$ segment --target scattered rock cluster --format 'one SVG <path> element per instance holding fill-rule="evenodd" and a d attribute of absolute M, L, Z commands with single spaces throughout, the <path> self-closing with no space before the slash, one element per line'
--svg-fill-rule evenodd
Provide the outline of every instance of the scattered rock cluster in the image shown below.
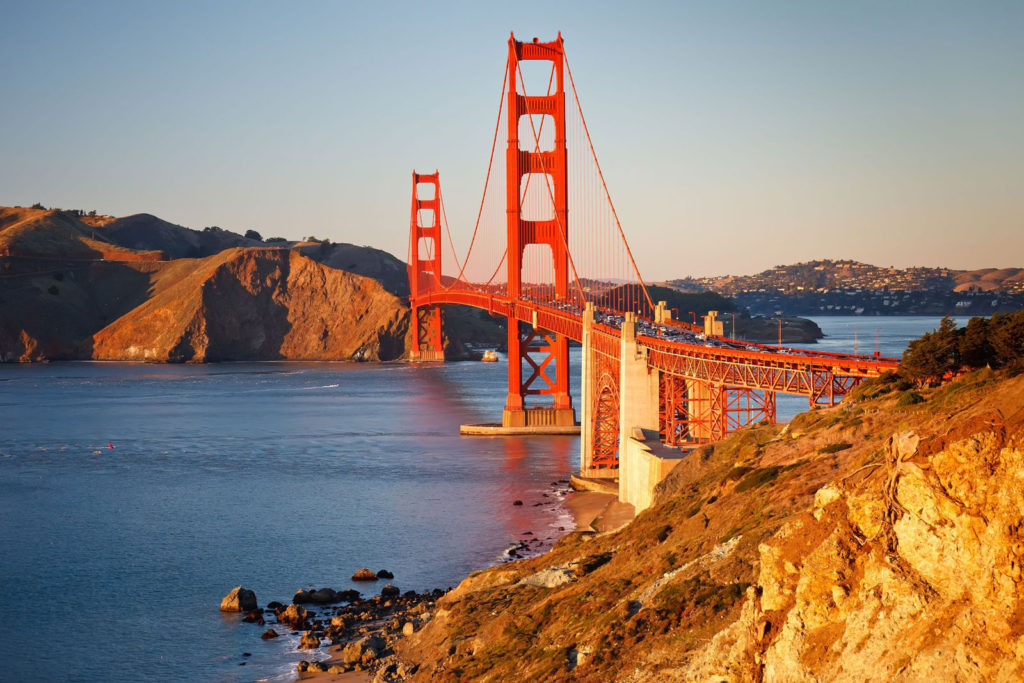
<path fill-rule="evenodd" d="M 382 587 L 380 595 L 365 599 L 355 590 L 336 591 L 328 587 L 298 590 L 288 605 L 272 600 L 265 609 L 257 606 L 254 593 L 238 586 L 225 598 L 221 606 L 243 604 L 245 609 L 224 610 L 247 612 L 242 621 L 263 626 L 272 618 L 278 630 L 283 626 L 293 635 L 299 635 L 298 650 L 316 650 L 324 646 L 340 646 L 327 662 L 302 660 L 297 667 L 299 673 L 341 673 L 353 671 L 375 670 L 379 680 L 400 680 L 412 673 L 394 657 L 393 644 L 399 638 L 412 635 L 430 620 L 437 599 L 445 594 L 441 589 L 419 593 L 413 591 L 401 592 L 400 588 L 389 583 Z M 394 577 L 390 571 L 359 570 L 352 580 L 374 580 Z M 269 627 L 259 636 L 264 640 L 272 640 L 283 634 Z"/>

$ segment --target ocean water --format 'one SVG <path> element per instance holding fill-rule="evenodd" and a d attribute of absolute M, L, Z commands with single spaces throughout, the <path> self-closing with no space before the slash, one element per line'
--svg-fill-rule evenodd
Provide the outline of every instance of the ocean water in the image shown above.
<path fill-rule="evenodd" d="M 359 567 L 391 569 L 402 591 L 452 587 L 469 572 L 500 562 L 504 551 L 530 530 L 538 538 L 556 538 L 573 524 L 551 482 L 567 477 L 579 459 L 577 437 L 501 439 L 458 436 L 459 423 L 500 420 L 506 378 L 504 364 L 460 363 L 433 366 L 350 364 L 135 365 L 98 363 L 0 366 L 0 667 L 0 681 L 218 680 L 292 680 L 295 662 L 310 655 L 295 653 L 296 638 L 260 641 L 261 628 L 218 613 L 219 600 L 238 583 L 254 590 L 260 603 L 289 599 L 302 586 L 367 589 L 348 580 Z"/>
<path fill-rule="evenodd" d="M 874 354 L 876 350 L 884 357 L 900 357 L 910 341 L 938 327 L 942 316 L 823 316 L 810 318 L 819 325 L 825 335 L 823 339 L 811 344 L 795 344 L 791 346 L 836 353 L 857 353 L 869 356 Z M 808 398 L 777 394 L 777 421 L 788 422 L 795 415 L 808 409 Z"/>
<path fill-rule="evenodd" d="M 0 681 L 214 680 L 219 681 L 292 680 L 295 662 L 310 655 L 296 652 L 297 637 L 260 641 L 261 628 L 218 613 L 219 599 L 238 583 L 254 590 L 260 603 L 287 601 L 299 587 L 368 588 L 348 581 L 358 567 L 389 568 L 402 591 L 450 587 L 471 571 L 495 564 L 528 531 L 550 542 L 572 526 L 555 483 L 578 468 L 577 437 L 496 438 L 459 437 L 459 424 L 497 420 L 505 397 L 505 364 L 463 363 L 423 366 L 403 364 L 279 363 L 205 365 L 139 365 L 96 363 L 0 366 Z M 908 340 L 938 325 L 938 318 L 860 318 L 817 318 L 828 337 L 813 348 L 852 352 L 855 326 L 861 353 L 873 353 L 876 327 L 881 354 L 899 356 Z M 807 406 L 805 399 L 779 396 L 779 415 L 784 421 Z M 578 387 L 578 355 L 573 355 L 572 382 Z"/>

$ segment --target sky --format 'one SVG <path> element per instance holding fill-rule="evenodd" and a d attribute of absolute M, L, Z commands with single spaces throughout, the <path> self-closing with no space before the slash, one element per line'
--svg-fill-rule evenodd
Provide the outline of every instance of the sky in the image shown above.
<path fill-rule="evenodd" d="M 523 39 L 551 40 L 560 29 L 602 170 L 640 270 L 647 280 L 757 272 L 776 265 L 823 258 L 850 258 L 883 266 L 1024 267 L 1024 2 L 517 2 L 64 2 L 0 0 L 5 30 L 0 55 L 0 205 L 44 204 L 121 216 L 145 212 L 198 230 L 209 225 L 295 239 L 309 235 L 385 249 L 404 259 L 408 243 L 410 172 L 440 170 L 449 221 L 457 242 L 468 241 L 486 170 L 510 31 Z"/>

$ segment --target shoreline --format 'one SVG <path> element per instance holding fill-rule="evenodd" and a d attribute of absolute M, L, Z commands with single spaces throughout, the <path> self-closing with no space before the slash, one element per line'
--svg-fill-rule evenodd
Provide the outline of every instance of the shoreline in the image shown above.
<path fill-rule="evenodd" d="M 321 614 L 328 624 L 357 629 L 345 633 L 345 637 L 333 643 L 309 651 L 318 658 L 307 660 L 306 668 L 299 664 L 295 680 L 317 680 L 353 683 L 368 683 L 373 680 L 401 680 L 412 673 L 404 670 L 394 654 L 383 654 L 393 650 L 393 642 L 423 628 L 436 609 L 439 590 L 418 595 L 412 592 L 388 600 L 378 596 L 343 606 L 321 605 Z M 566 531 L 564 535 L 576 532 L 600 533 L 617 529 L 631 521 L 635 515 L 632 505 L 620 503 L 614 493 L 571 490 L 562 501 L 567 512 L 572 516 L 574 528 Z M 541 552 L 521 556 L 505 554 L 506 560 L 495 565 L 543 555 L 552 548 L 548 547 Z M 460 580 L 460 585 L 473 576 L 475 572 Z M 388 671 L 385 678 L 378 678 L 380 671 Z M 362 622 L 357 626 L 350 621 L 350 617 Z M 375 652 L 367 659 L 365 653 L 371 649 Z"/>

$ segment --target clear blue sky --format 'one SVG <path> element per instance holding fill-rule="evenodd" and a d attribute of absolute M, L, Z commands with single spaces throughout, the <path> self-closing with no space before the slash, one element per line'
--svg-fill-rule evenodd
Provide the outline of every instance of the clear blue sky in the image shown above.
<path fill-rule="evenodd" d="M 406 256 L 410 170 L 440 170 L 452 227 L 466 227 L 479 200 L 510 31 L 547 40 L 561 30 L 602 166 L 641 269 L 649 279 L 758 271 L 773 265 L 817 258 L 854 258 L 879 265 L 1024 266 L 1024 2 L 517 2 L 512 14 L 489 2 L 32 2 L 0 0 L 4 27 L 0 50 L 0 205 L 42 204 L 124 215 L 145 211 L 196 229 L 211 225 L 295 238 L 311 235 L 375 246 Z"/>

